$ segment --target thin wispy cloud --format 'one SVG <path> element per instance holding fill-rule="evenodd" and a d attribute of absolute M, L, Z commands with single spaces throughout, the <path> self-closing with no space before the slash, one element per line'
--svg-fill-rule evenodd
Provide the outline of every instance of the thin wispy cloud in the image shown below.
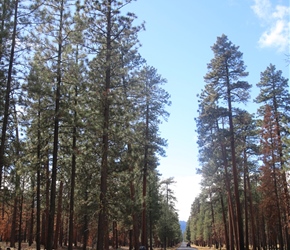
<path fill-rule="evenodd" d="M 265 31 L 262 33 L 258 42 L 260 47 L 263 48 L 268 47 L 272 47 L 276 48 L 280 52 L 289 52 L 289 40 L 290 20 L 289 22 L 290 6 L 280 5 L 273 6 L 269 0 L 254 0 L 255 4 L 251 6 L 252 9 L 257 16 L 260 20 L 264 28 L 265 26 Z"/>

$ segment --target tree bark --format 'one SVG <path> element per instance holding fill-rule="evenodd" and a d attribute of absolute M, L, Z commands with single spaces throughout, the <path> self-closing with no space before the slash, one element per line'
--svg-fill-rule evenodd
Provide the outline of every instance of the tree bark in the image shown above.
<path fill-rule="evenodd" d="M 88 215 L 86 210 L 84 216 L 83 233 L 83 250 L 86 250 L 89 233 L 88 226 Z M 85 202 L 87 202 L 88 198 L 87 185 L 85 188 L 86 192 L 85 190 Z"/>
<path fill-rule="evenodd" d="M 224 233 L 225 240 L 226 250 L 229 250 L 230 249 L 229 244 L 229 238 L 228 231 L 226 216 L 224 203 L 223 198 L 221 192 L 220 193 L 220 198 L 222 210 L 223 219 L 224 229 L 225 235 Z"/>
<path fill-rule="evenodd" d="M 227 83 L 226 81 L 227 87 L 227 95 L 228 109 L 228 113 L 230 132 L 231 157 L 232 163 L 232 167 L 234 183 L 234 189 L 235 199 L 236 211 L 237 221 L 236 219 L 238 235 L 237 236 L 237 250 L 244 250 L 244 239 L 243 224 L 241 208 L 239 190 L 239 183 L 237 167 L 236 159 L 235 144 L 234 130 L 232 112 L 231 90 L 230 86 L 229 73 L 228 67 L 226 65 Z"/>
<path fill-rule="evenodd" d="M 250 190 L 248 190 L 246 178 L 247 174 L 247 158 L 245 140 L 244 143 L 243 157 L 244 167 L 244 174 L 243 178 L 244 192 L 244 200 L 245 218 L 245 249 L 248 250 L 249 250 L 249 231 L 248 227 L 249 223 L 248 216 L 248 192 L 249 194 Z"/>
<path fill-rule="evenodd" d="M 68 250 L 72 250 L 73 237 L 73 233 L 74 211 L 74 200 L 75 188 L 76 168 L 76 151 L 77 131 L 77 113 L 75 109 L 74 111 L 74 119 L 72 145 L 72 163 L 71 176 L 70 203 L 69 208 L 70 206 L 69 215 L 69 235 Z M 76 108 L 77 103 L 78 89 L 76 85 L 75 87 L 75 97 L 74 104 Z M 78 64 L 78 59 L 77 57 L 76 64 Z"/>
<path fill-rule="evenodd" d="M 6 135 L 8 123 L 9 112 L 10 100 L 10 96 L 12 80 L 13 67 L 16 42 L 16 36 L 18 20 L 18 5 L 19 1 L 15 0 L 14 17 L 13 29 L 11 45 L 11 49 L 9 61 L 9 65 L 8 72 L 6 89 L 5 96 L 4 112 L 3 116 L 1 140 L 0 149 L 0 189 L 2 186 L 2 175 L 4 164 L 4 158 L 6 139 Z"/>
<path fill-rule="evenodd" d="M 34 229 L 33 231 L 34 225 L 34 212 L 35 206 L 34 208 L 35 202 L 35 194 L 34 190 L 35 186 L 35 181 L 33 178 L 31 186 L 32 192 L 32 194 L 31 199 L 32 197 L 31 205 L 30 210 L 31 208 L 30 215 L 30 219 L 29 236 L 28 243 L 30 247 L 33 243 L 33 233 Z M 34 177 L 35 176 L 31 177 L 34 178 Z"/>
<path fill-rule="evenodd" d="M 38 111 L 38 122 L 37 141 L 37 166 L 37 180 L 36 203 L 37 203 L 36 206 L 37 206 L 36 211 L 37 215 L 35 216 L 37 217 L 36 220 L 36 249 L 39 250 L 40 250 L 41 242 L 40 234 L 41 232 L 41 202 L 40 197 L 41 177 L 41 158 L 40 154 L 41 144 L 40 122 L 40 111 Z M 38 100 L 38 105 L 40 106 L 41 99 Z"/>
<path fill-rule="evenodd" d="M 250 181 L 249 178 L 248 166 L 246 164 L 246 172 L 245 170 L 246 175 L 246 179 L 248 194 L 250 204 L 249 208 L 250 207 L 251 226 L 252 242 L 252 244 L 253 250 L 256 250 L 257 245 L 256 242 L 255 218 L 253 206 L 252 194 Z"/>
<path fill-rule="evenodd" d="M 60 182 L 59 190 L 58 201 L 57 210 L 57 214 L 55 230 L 54 245 L 54 249 L 57 249 L 58 247 L 58 242 L 61 223 L 62 207 L 62 202 L 63 196 L 62 198 L 63 188 L 63 181 Z"/>
<path fill-rule="evenodd" d="M 141 244 L 146 247 L 147 250 L 148 248 L 147 235 L 147 210 L 146 206 L 147 186 L 147 181 L 148 161 L 148 151 L 149 131 L 149 106 L 147 98 L 146 101 L 146 108 L 145 135 L 145 141 L 144 158 L 143 177 L 143 201 L 142 208 L 143 206 L 142 215 L 142 227 Z M 148 85 L 146 82 L 146 93 L 148 90 Z"/>
<path fill-rule="evenodd" d="M 22 234 L 22 228 L 23 212 L 23 200 L 24 198 L 23 191 L 22 192 L 20 200 L 19 213 L 19 217 L 18 234 L 18 250 L 21 250 Z M 25 190 L 24 189 L 24 179 L 23 181 L 22 190 Z"/>
<path fill-rule="evenodd" d="M 111 8 L 112 0 L 107 0 L 107 11 L 106 16 L 107 20 L 106 29 L 106 59 L 105 84 L 105 88 L 103 94 L 103 126 L 102 147 L 102 151 L 101 168 L 100 172 L 101 176 L 100 191 L 100 206 L 98 226 L 98 233 L 97 250 L 109 249 L 108 233 L 107 202 L 107 193 L 108 171 L 108 162 L 109 140 L 108 136 L 110 115 L 109 112 L 110 106 L 109 99 L 109 95 L 111 84 L 111 36 L 112 23 L 111 16 Z"/>
<path fill-rule="evenodd" d="M 62 40 L 63 20 L 64 4 L 64 0 L 61 0 L 61 7 L 59 15 L 60 15 L 60 21 L 58 33 L 58 38 L 57 71 L 57 77 L 55 101 L 54 124 L 54 128 L 53 151 L 52 169 L 51 178 L 51 184 L 50 203 L 49 218 L 48 225 L 47 246 L 47 250 L 53 250 L 54 226 L 55 208 L 56 190 L 57 170 L 58 154 L 58 149 L 59 127 L 59 122 L 60 100 L 60 91 L 62 79 L 61 67 L 62 55 Z"/>

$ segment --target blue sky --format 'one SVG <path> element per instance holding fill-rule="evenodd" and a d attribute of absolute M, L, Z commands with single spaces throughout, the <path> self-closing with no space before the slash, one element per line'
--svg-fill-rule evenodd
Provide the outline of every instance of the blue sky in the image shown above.
<path fill-rule="evenodd" d="M 215 43 L 218 36 L 225 34 L 232 43 L 240 47 L 240 51 L 244 54 L 243 58 L 249 74 L 246 80 L 253 85 L 251 93 L 251 100 L 257 96 L 256 84 L 260 78 L 260 74 L 271 63 L 275 65 L 277 69 L 282 70 L 285 77 L 289 78 L 289 66 L 286 62 L 285 54 L 289 54 L 289 0 L 138 0 L 127 7 L 138 16 L 138 21 L 145 21 L 146 31 L 142 31 L 138 36 L 142 45 L 139 51 L 149 65 L 155 67 L 162 76 L 167 79 L 167 84 L 163 86 L 171 95 L 172 105 L 167 109 L 170 114 L 169 120 L 160 126 L 161 135 L 168 140 L 167 157 L 160 159 L 159 171 L 163 178 L 174 177 L 176 182 L 173 188 L 178 201 L 175 206 L 179 211 L 179 219 L 187 221 L 190 214 L 190 206 L 199 192 L 200 176 L 196 176 L 196 169 L 199 165 L 198 160 L 198 150 L 196 142 L 195 123 L 194 119 L 197 115 L 198 104 L 196 95 L 200 93 L 205 84 L 203 78 L 207 71 L 207 65 L 213 57 L 211 46 Z M 250 112 L 256 112 L 255 106 L 249 102 L 246 108 Z"/>

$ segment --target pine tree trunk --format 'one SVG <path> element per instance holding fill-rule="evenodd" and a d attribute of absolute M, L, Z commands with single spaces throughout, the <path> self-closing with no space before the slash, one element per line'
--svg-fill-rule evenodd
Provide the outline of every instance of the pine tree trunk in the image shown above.
<path fill-rule="evenodd" d="M 23 210 L 23 202 L 24 196 L 23 198 L 23 194 L 22 192 L 20 201 L 19 214 L 19 221 L 18 236 L 18 250 L 21 250 L 22 234 L 22 226 Z M 24 182 L 23 180 L 23 185 L 22 190 L 24 190 Z"/>
<path fill-rule="evenodd" d="M 105 88 L 103 95 L 103 126 L 102 149 L 101 171 L 100 172 L 101 176 L 100 191 L 100 209 L 99 214 L 98 229 L 97 250 L 109 249 L 108 231 L 107 204 L 107 193 L 108 171 L 108 162 L 109 140 L 108 136 L 109 126 L 109 122 L 110 118 L 109 113 L 110 106 L 109 101 L 109 95 L 111 84 L 111 41 L 111 27 L 112 29 L 111 18 L 111 0 L 107 0 L 107 11 L 106 16 L 107 20 L 106 33 L 106 57 Z"/>
<path fill-rule="evenodd" d="M 283 230 L 282 228 L 281 207 L 280 202 L 280 197 L 278 191 L 277 176 L 275 164 L 273 164 L 273 177 L 275 190 L 273 190 L 275 194 L 276 198 L 277 205 L 278 225 L 278 232 L 279 248 L 282 250 L 284 249 Z M 272 151 L 272 159 L 274 159 L 275 155 L 274 157 L 273 149 Z"/>
<path fill-rule="evenodd" d="M 149 240 L 150 250 L 153 250 L 153 234 L 152 225 L 153 227 L 152 223 L 153 225 L 152 218 L 152 213 L 150 209 L 149 214 Z"/>
<path fill-rule="evenodd" d="M 235 199 L 236 211 L 237 221 L 236 219 L 238 236 L 237 239 L 237 250 L 244 250 L 244 239 L 243 224 L 241 208 L 239 190 L 239 181 L 237 167 L 236 158 L 235 145 L 234 130 L 232 112 L 231 90 L 230 86 L 229 73 L 228 67 L 226 67 L 227 77 L 227 95 L 228 109 L 228 113 L 230 132 L 231 157 L 232 163 L 232 167 L 234 183 L 234 189 Z"/>
<path fill-rule="evenodd" d="M 133 242 L 132 230 L 129 230 L 129 250 L 132 250 L 133 248 L 133 247 L 132 240 Z"/>
<path fill-rule="evenodd" d="M 273 104 L 274 106 L 275 117 L 276 127 L 277 131 L 279 148 L 278 147 L 279 152 L 281 168 L 282 181 L 283 191 L 283 201 L 285 208 L 285 210 L 286 226 L 284 227 L 285 231 L 285 238 L 286 248 L 290 250 L 290 235 L 288 229 L 290 230 L 290 199 L 288 187 L 288 184 L 285 171 L 285 163 L 282 148 L 283 150 L 283 143 L 281 139 L 281 131 L 280 127 L 278 107 L 276 97 L 274 96 Z"/>
<path fill-rule="evenodd" d="M 49 211 L 49 204 L 50 188 L 49 190 L 50 185 L 50 181 L 49 160 L 49 155 L 47 151 L 47 160 L 45 165 L 46 175 L 46 184 L 45 199 L 46 203 L 45 210 L 42 217 L 43 217 L 42 222 L 42 232 L 41 236 L 42 240 L 42 244 L 43 244 L 45 248 L 47 248 L 48 230 Z"/>
<path fill-rule="evenodd" d="M 230 250 L 234 250 L 235 248 L 235 240 L 236 240 L 235 236 L 234 221 L 232 211 L 232 203 L 231 205 L 229 199 L 228 198 L 228 210 L 229 222 L 228 220 L 229 226 L 229 235 L 230 243 L 229 247 L 230 245 Z"/>
<path fill-rule="evenodd" d="M 8 2 L 7 0 L 3 0 L 2 5 L 2 13 L 1 17 L 2 15 L 1 26 L 1 31 L 0 31 L 2 35 L 3 33 L 4 35 L 5 23 L 5 18 L 7 10 L 7 2 Z M 2 63 L 3 51 L 3 36 L 1 35 L 0 38 L 0 63 Z"/>
<path fill-rule="evenodd" d="M 2 175 L 4 164 L 4 158 L 6 139 L 6 135 L 8 122 L 9 112 L 10 100 L 10 96 L 12 80 L 14 57 L 16 42 L 17 23 L 18 19 L 18 0 L 15 0 L 14 17 L 13 29 L 11 45 L 11 49 L 9 61 L 9 65 L 7 78 L 7 82 L 5 96 L 4 112 L 3 117 L 1 134 L 0 155 L 0 189 L 2 186 Z"/>
<path fill-rule="evenodd" d="M 220 140 L 222 155 L 224 170 L 225 173 L 224 174 L 225 184 L 227 192 L 228 202 L 229 224 L 228 237 L 229 239 L 228 244 L 229 242 L 228 248 L 231 250 L 235 249 L 234 248 L 234 239 L 238 238 L 237 237 L 237 234 L 235 228 L 234 221 L 235 215 L 233 207 L 233 201 L 230 184 L 228 172 L 228 158 L 226 152 L 226 147 L 223 142 L 224 141 Z M 216 125 L 218 130 L 219 133 L 220 131 L 218 121 L 216 121 Z"/>
<path fill-rule="evenodd" d="M 36 222 L 36 249 L 39 250 L 40 250 L 41 240 L 40 236 L 41 230 L 41 202 L 40 197 L 41 177 L 41 167 L 40 154 L 41 142 L 40 135 L 41 137 L 40 130 L 40 111 L 38 111 L 38 122 L 37 141 L 37 185 L 36 203 L 37 208 L 36 211 L 37 215 Z M 39 98 L 38 103 L 40 106 L 40 100 Z"/>
<path fill-rule="evenodd" d="M 88 215 L 86 210 L 84 216 L 83 232 L 83 248 L 81 249 L 86 250 L 89 233 L 88 224 Z M 87 188 L 86 186 L 85 197 L 85 203 L 88 199 L 88 195 Z"/>
<path fill-rule="evenodd" d="M 61 248 L 63 247 L 64 233 L 64 220 L 62 216 L 60 227 L 59 237 L 59 241 L 58 243 Z"/>
<path fill-rule="evenodd" d="M 62 55 L 62 37 L 64 4 L 64 0 L 61 1 L 60 17 L 60 21 L 58 33 L 58 44 L 57 67 L 57 79 L 55 100 L 54 125 L 53 153 L 52 167 L 51 180 L 50 206 L 49 215 L 48 227 L 47 244 L 47 250 L 52 250 L 53 248 L 54 240 L 53 242 L 54 236 L 54 224 L 55 210 L 56 188 L 57 175 L 58 149 L 59 127 L 60 96 L 60 91 L 62 79 L 61 67 Z"/>
<path fill-rule="evenodd" d="M 34 190 L 35 186 L 35 180 L 33 179 L 32 182 L 32 187 L 31 185 L 32 193 L 31 209 L 30 218 L 30 223 L 29 234 L 29 238 L 28 243 L 30 247 L 33 243 L 33 236 L 34 220 L 34 206 L 35 200 L 34 198 L 35 194 Z M 33 178 L 34 178 L 35 177 L 31 177 Z"/>
<path fill-rule="evenodd" d="M 245 218 L 245 246 L 246 250 L 249 250 L 249 231 L 248 227 L 249 223 L 248 216 L 248 192 L 250 192 L 250 190 L 248 191 L 246 179 L 247 173 L 247 163 L 246 146 L 244 145 L 243 155 L 244 167 L 243 183 L 244 187 L 244 200 Z"/>
<path fill-rule="evenodd" d="M 230 244 L 229 246 L 230 250 L 233 250 L 234 248 L 234 239 L 238 238 L 237 237 L 237 233 L 235 229 L 235 223 L 234 221 L 235 215 L 233 207 L 233 199 L 232 197 L 230 184 L 228 172 L 228 163 L 227 159 L 225 146 L 221 143 L 222 152 L 223 162 L 225 173 L 225 181 L 227 193 L 228 200 L 228 204 L 229 222 L 229 236 L 228 236 L 230 240 L 229 242 Z"/>
<path fill-rule="evenodd" d="M 135 249 L 139 249 L 139 235 L 138 218 L 137 220 L 138 216 L 137 217 L 136 212 L 133 210 L 132 209 L 132 214 L 133 232 L 132 230 L 130 231 L 131 237 L 130 243 L 135 246 L 134 247 Z M 135 204 L 136 200 L 135 195 L 135 189 L 134 184 L 132 180 L 130 180 L 130 193 L 132 204 Z M 133 244 L 132 243 L 132 238 L 133 240 Z"/>
<path fill-rule="evenodd" d="M 18 173 L 18 167 L 17 161 L 19 160 L 20 154 L 20 144 L 19 139 L 18 124 L 16 110 L 14 105 L 14 111 L 13 113 L 16 126 L 15 132 L 16 136 L 15 141 L 16 139 L 16 152 L 15 169 L 15 195 L 14 199 L 13 216 L 12 221 L 11 234 L 10 245 L 11 247 L 15 247 L 16 239 L 16 226 L 18 209 L 19 201 L 19 196 L 21 191 L 20 184 L 20 177 Z M 22 216 L 22 212 L 20 209 L 19 213 L 20 217 Z M 20 204 L 19 208 L 22 209 L 22 204 Z M 22 221 L 18 222 L 21 223 L 21 222 Z"/>
<path fill-rule="evenodd" d="M 71 178 L 70 203 L 69 208 L 70 206 L 69 215 L 69 235 L 68 250 L 72 250 L 73 235 L 74 209 L 74 198 L 75 188 L 76 168 L 76 144 L 77 130 L 76 126 L 77 122 L 77 113 L 78 112 L 74 111 L 74 119 L 72 145 L 72 161 Z M 76 108 L 77 102 L 78 90 L 76 85 L 75 87 L 75 99 L 74 104 Z M 75 63 L 78 64 L 78 58 Z"/>
<path fill-rule="evenodd" d="M 147 235 L 147 214 L 146 216 L 147 210 L 146 206 L 147 186 L 147 179 L 148 159 L 148 151 L 149 131 L 149 109 L 148 100 L 146 100 L 146 119 L 145 124 L 146 122 L 145 133 L 145 142 L 144 159 L 143 178 L 143 203 L 142 208 L 143 206 L 142 215 L 142 229 L 141 242 L 142 246 L 145 246 L 147 250 L 148 248 Z M 147 82 L 146 84 L 146 92 L 147 90 Z"/>
<path fill-rule="evenodd" d="M 11 247 L 15 248 L 16 236 L 16 227 L 18 204 L 18 197 L 17 193 L 20 191 L 18 190 L 16 191 L 16 195 L 14 199 L 13 211 L 11 227 L 10 245 L 10 247 Z"/>
<path fill-rule="evenodd" d="M 212 194 L 210 189 L 210 202 L 212 222 L 212 228 L 213 234 L 212 241 L 210 245 L 211 248 L 213 243 L 214 244 L 216 248 L 217 245 L 218 247 L 217 235 L 215 226 L 215 222 L 214 211 L 212 200 Z"/>
<path fill-rule="evenodd" d="M 57 249 L 58 247 L 58 242 L 61 223 L 62 207 L 62 202 L 63 196 L 62 198 L 63 188 L 63 181 L 60 182 L 59 190 L 58 201 L 57 210 L 57 214 L 55 230 L 54 243 L 54 249 Z"/>
<path fill-rule="evenodd" d="M 220 193 L 220 198 L 222 210 L 223 219 L 224 229 L 224 234 L 225 240 L 226 250 L 229 250 L 230 249 L 229 244 L 229 238 L 227 224 L 225 209 L 223 198 L 221 192 Z"/>
<path fill-rule="evenodd" d="M 246 175 L 247 187 L 249 199 L 250 205 L 250 211 L 251 223 L 252 245 L 253 250 L 257 250 L 256 249 L 257 246 L 256 241 L 255 218 L 253 206 L 252 194 L 251 190 L 251 186 L 249 178 L 248 167 L 247 165 L 246 168 Z"/>
<path fill-rule="evenodd" d="M 139 240 L 140 230 L 138 224 L 138 217 L 135 210 L 133 208 L 132 211 L 132 216 L 133 230 L 134 231 L 130 230 L 130 247 L 128 248 L 132 249 L 133 245 L 135 249 L 139 249 Z M 136 202 L 136 195 L 134 182 L 132 178 L 134 178 L 135 177 L 131 177 L 129 181 L 130 189 L 130 198 L 132 202 L 132 204 L 135 204 Z M 132 154 L 132 147 L 131 143 L 128 143 L 128 155 L 129 169 L 129 173 L 133 173 L 134 167 L 133 169 Z M 127 127 L 129 127 L 128 125 L 127 123 Z M 132 243 L 133 240 L 133 244 Z"/>

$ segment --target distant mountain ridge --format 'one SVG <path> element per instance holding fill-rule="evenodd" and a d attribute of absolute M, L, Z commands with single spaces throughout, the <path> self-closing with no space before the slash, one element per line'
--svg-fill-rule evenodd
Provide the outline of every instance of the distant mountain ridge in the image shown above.
<path fill-rule="evenodd" d="M 182 233 L 184 233 L 186 229 L 186 226 L 187 222 L 185 221 L 179 221 L 180 226 Z"/>

